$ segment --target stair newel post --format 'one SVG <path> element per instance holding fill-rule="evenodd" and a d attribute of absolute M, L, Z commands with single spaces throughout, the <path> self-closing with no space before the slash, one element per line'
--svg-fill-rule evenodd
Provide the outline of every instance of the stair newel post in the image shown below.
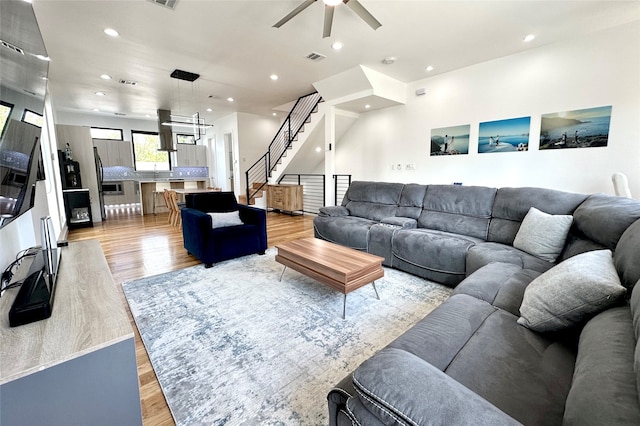
<path fill-rule="evenodd" d="M 250 194 L 249 173 L 248 169 L 245 173 L 246 184 L 246 188 L 245 188 L 247 204 L 248 206 L 250 203 Z"/>

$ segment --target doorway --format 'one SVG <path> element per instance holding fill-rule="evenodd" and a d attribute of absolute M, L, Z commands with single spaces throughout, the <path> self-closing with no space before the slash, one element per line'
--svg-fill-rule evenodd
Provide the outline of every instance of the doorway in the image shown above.
<path fill-rule="evenodd" d="M 226 167 L 229 186 L 229 190 L 235 192 L 235 172 L 234 167 L 235 165 L 233 149 L 233 140 L 232 133 L 224 133 L 224 144 L 226 156 Z"/>

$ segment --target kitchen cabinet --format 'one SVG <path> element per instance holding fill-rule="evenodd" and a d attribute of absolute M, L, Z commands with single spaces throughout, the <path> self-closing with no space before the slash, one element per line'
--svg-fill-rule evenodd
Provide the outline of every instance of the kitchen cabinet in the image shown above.
<path fill-rule="evenodd" d="M 267 208 L 276 210 L 292 212 L 297 211 L 303 211 L 303 189 L 302 185 L 267 185 Z"/>
<path fill-rule="evenodd" d="M 128 180 L 121 182 L 122 186 L 122 194 L 114 194 L 104 195 L 105 205 L 120 205 L 133 204 L 140 203 L 139 184 L 137 181 Z"/>
<path fill-rule="evenodd" d="M 115 166 L 134 167 L 132 145 L 129 141 L 106 140 L 100 139 L 93 139 L 93 145 L 97 148 L 102 161 L 103 167 Z"/>
<path fill-rule="evenodd" d="M 199 145 L 177 144 L 176 161 L 176 166 L 181 167 L 206 167 L 207 165 L 206 155 L 207 147 L 204 145 Z"/>

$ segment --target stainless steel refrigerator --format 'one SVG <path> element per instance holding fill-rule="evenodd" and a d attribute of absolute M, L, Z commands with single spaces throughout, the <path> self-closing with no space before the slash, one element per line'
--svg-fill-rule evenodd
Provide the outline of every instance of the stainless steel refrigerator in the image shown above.
<path fill-rule="evenodd" d="M 100 206 L 101 216 L 103 221 L 106 220 L 106 214 L 104 202 L 103 186 L 104 176 L 103 165 L 97 148 L 95 146 L 93 149 L 94 151 L 95 163 L 98 187 L 99 200 Z"/>

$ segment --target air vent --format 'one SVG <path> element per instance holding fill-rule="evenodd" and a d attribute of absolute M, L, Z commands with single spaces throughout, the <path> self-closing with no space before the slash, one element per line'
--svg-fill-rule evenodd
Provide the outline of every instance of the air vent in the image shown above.
<path fill-rule="evenodd" d="M 163 6 L 172 10 L 174 10 L 178 1 L 179 0 L 148 0 L 154 3 Z"/>
<path fill-rule="evenodd" d="M 24 55 L 24 51 L 20 48 L 14 45 L 2 40 L 0 40 L 1 45 L 17 53 Z"/>
<path fill-rule="evenodd" d="M 135 86 L 137 85 L 137 82 L 128 80 L 120 79 L 119 82 L 121 84 Z"/>
<path fill-rule="evenodd" d="M 116 116 L 126 116 L 126 113 L 121 113 L 118 112 L 114 113 Z"/>
<path fill-rule="evenodd" d="M 305 56 L 305 58 L 316 62 L 319 61 L 320 61 L 326 58 L 326 56 L 316 52 L 311 52 L 311 53 Z"/>

